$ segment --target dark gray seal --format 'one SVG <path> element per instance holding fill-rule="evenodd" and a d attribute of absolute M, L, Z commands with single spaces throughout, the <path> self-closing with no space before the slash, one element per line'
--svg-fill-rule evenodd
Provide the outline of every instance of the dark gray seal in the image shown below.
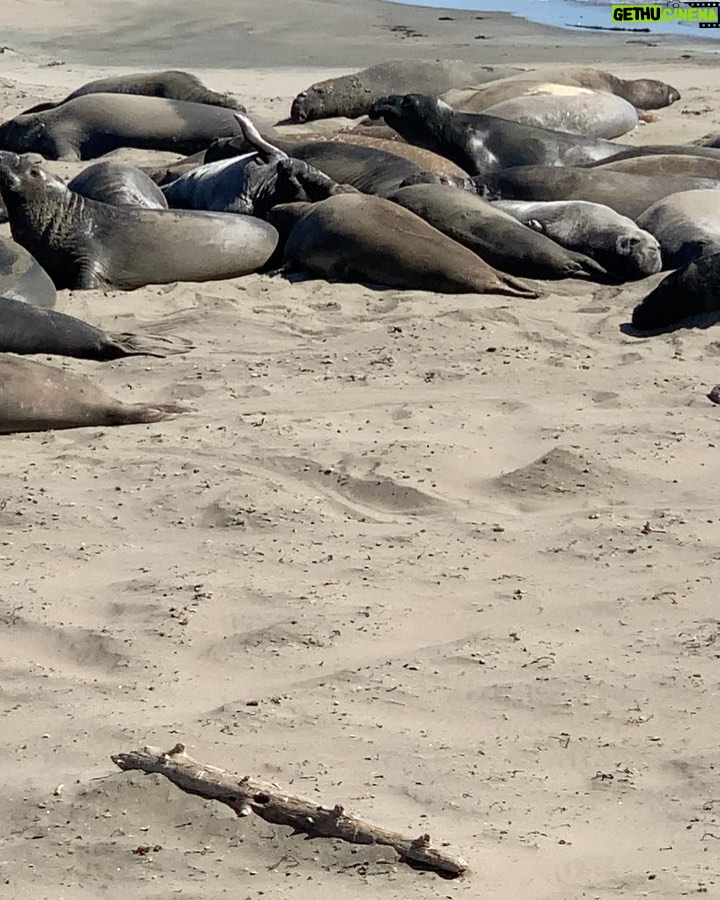
<path fill-rule="evenodd" d="M 424 170 L 410 160 L 381 150 L 338 142 L 307 141 L 300 143 L 280 139 L 276 145 L 293 158 L 307 163 L 322 172 L 337 183 L 349 184 L 364 193 L 387 196 L 397 190 L 406 179 L 424 174 Z M 214 144 L 206 153 L 206 162 L 235 155 L 236 142 L 231 140 Z M 247 142 L 242 138 L 239 147 L 247 147 Z"/>
<path fill-rule="evenodd" d="M 40 308 L 53 308 L 56 304 L 57 297 L 55 285 L 50 277 L 31 254 L 23 247 L 14 241 L 0 238 L 0 294 Z"/>
<path fill-rule="evenodd" d="M 232 110 L 203 104 L 134 95 L 110 94 L 88 94 L 46 111 L 20 115 L 0 125 L 0 149 L 19 153 L 36 152 L 48 159 L 85 160 L 94 159 L 119 148 L 127 147 L 191 154 L 207 148 L 216 138 L 235 135 L 240 131 Z"/>
<path fill-rule="evenodd" d="M 168 209 L 168 203 L 162 191 L 149 176 L 138 168 L 129 164 L 114 162 L 98 162 L 86 168 L 72 179 L 68 184 L 69 189 L 89 199 L 118 206 L 137 206 L 153 209 Z"/>
<path fill-rule="evenodd" d="M 421 184 L 402 188 L 389 198 L 419 216 L 444 234 L 471 250 L 492 266 L 513 275 L 543 279 L 603 277 L 607 274 L 603 267 L 587 256 L 564 249 L 549 238 L 522 225 L 514 218 L 466 191 L 453 187 L 429 184 Z"/>
<path fill-rule="evenodd" d="M 176 69 L 156 72 L 127 74 L 109 77 L 88 82 L 57 103 L 43 103 L 25 111 L 28 114 L 53 108 L 81 96 L 96 93 L 108 93 L 131 94 L 197 103 L 228 108 L 245 113 L 245 109 L 231 94 L 222 94 L 209 89 L 196 75 Z"/>
<path fill-rule="evenodd" d="M 375 65 L 356 73 L 316 83 L 298 95 L 293 102 L 291 110 L 291 121 L 300 123 L 315 119 L 341 116 L 356 118 L 367 113 L 374 102 L 390 94 L 416 92 L 438 95 L 452 88 L 484 83 L 518 73 L 523 70 L 507 66 L 486 66 L 470 65 L 456 60 L 396 60 Z"/>
<path fill-rule="evenodd" d="M 517 201 L 495 201 L 492 205 L 504 211 L 525 225 L 536 230 L 566 248 L 585 254 L 594 259 L 608 271 L 625 279 L 639 279 L 660 271 L 662 264 L 660 245 L 654 236 L 638 226 L 634 221 L 605 205 L 578 200 L 566 200 L 551 202 Z"/>
<path fill-rule="evenodd" d="M 672 272 L 657 285 L 634 310 L 632 316 L 632 325 L 639 330 L 650 331 L 665 329 L 688 318 L 706 313 L 720 313 L 720 253 L 714 253 L 699 258 Z"/>
<path fill-rule="evenodd" d="M 250 215 L 264 218 L 274 205 L 301 201 L 316 202 L 338 193 L 352 191 L 352 187 L 340 186 L 326 175 L 301 160 L 290 159 L 286 153 L 264 139 L 247 116 L 238 113 L 237 118 L 243 132 L 243 139 L 254 148 L 253 152 L 201 165 L 182 175 L 162 188 L 163 195 L 173 208 L 203 210 Z"/>
<path fill-rule="evenodd" d="M 191 348 L 190 342 L 158 336 L 128 333 L 110 334 L 79 319 L 53 310 L 40 309 L 14 299 L 10 296 L 0 294 L 0 353 L 31 354 L 46 354 L 105 361 L 140 355 L 163 357 L 170 354 L 186 352 Z"/>
<path fill-rule="evenodd" d="M 261 268 L 274 252 L 278 238 L 276 230 L 265 222 L 248 216 L 112 206 L 83 198 L 32 160 L 12 154 L 0 154 L 0 191 L 8 208 L 12 237 L 30 251 L 48 273 L 58 288 L 83 289 L 110 287 L 125 289 L 177 281 L 206 281 L 240 276 Z"/>
<path fill-rule="evenodd" d="M 700 256 L 720 252 L 720 195 L 714 190 L 695 190 L 673 194 L 659 200 L 643 212 L 637 219 L 638 225 L 655 236 L 661 247 L 664 268 L 672 269 L 683 265 Z"/>
<path fill-rule="evenodd" d="M 294 204 L 277 206 L 269 215 L 284 230 L 291 226 L 284 250 L 284 265 L 287 270 L 306 270 L 326 279 L 352 282 L 380 284 L 398 288 L 424 290 L 445 293 L 492 293 L 526 297 L 538 296 L 535 291 L 494 270 L 471 251 L 452 240 L 409 211 L 386 199 L 360 194 L 344 194 L 313 204 Z"/>
<path fill-rule="evenodd" d="M 617 154 L 625 146 L 604 140 L 589 138 L 536 127 L 481 114 L 458 113 L 441 100 L 420 94 L 390 96 L 375 103 L 370 112 L 372 118 L 382 118 L 408 141 L 447 157 L 471 174 L 523 165 L 577 166 Z"/>
<path fill-rule="evenodd" d="M 5 434 L 93 426 L 114 426 L 158 422 L 190 410 L 177 404 L 125 404 L 112 398 L 88 379 L 72 372 L 25 359 L 9 354 L 0 354 L 0 434 Z"/>
<path fill-rule="evenodd" d="M 549 166 L 524 166 L 504 170 L 499 173 L 490 173 L 473 179 L 481 196 L 488 196 L 493 199 L 532 200 L 536 201 L 581 200 L 607 205 L 621 215 L 635 220 L 656 200 L 674 193 L 687 190 L 720 188 L 720 182 L 702 178 L 637 176 L 595 168 L 572 168 Z"/>

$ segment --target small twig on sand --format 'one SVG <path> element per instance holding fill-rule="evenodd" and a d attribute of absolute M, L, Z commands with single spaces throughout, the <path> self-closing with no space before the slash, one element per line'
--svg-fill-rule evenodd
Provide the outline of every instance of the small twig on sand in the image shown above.
<path fill-rule="evenodd" d="M 377 844 L 393 847 L 403 862 L 420 867 L 436 870 L 446 876 L 457 877 L 465 872 L 467 865 L 463 859 L 430 846 L 430 837 L 426 834 L 413 839 L 345 814 L 343 806 L 326 807 L 281 791 L 276 785 L 248 776 L 242 778 L 218 768 L 200 763 L 186 754 L 184 745 L 179 743 L 166 753 L 155 747 L 145 747 L 136 751 L 114 755 L 110 758 L 120 769 L 162 774 L 184 792 L 225 803 L 240 816 L 246 816 L 253 812 L 271 824 L 291 826 L 296 833 L 305 833 L 311 837 L 327 837 L 359 844 Z"/>

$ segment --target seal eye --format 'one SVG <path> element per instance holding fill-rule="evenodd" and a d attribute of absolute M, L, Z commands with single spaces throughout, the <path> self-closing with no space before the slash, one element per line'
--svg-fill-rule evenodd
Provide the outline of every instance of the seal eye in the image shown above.
<path fill-rule="evenodd" d="M 34 166 L 29 169 L 29 176 L 34 179 L 38 179 L 42 177 L 42 171 L 36 166 Z"/>

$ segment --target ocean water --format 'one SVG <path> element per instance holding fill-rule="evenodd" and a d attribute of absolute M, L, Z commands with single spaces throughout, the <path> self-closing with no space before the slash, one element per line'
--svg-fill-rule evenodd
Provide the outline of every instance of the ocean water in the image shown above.
<path fill-rule="evenodd" d="M 433 7 L 510 13 L 533 22 L 571 29 L 586 30 L 602 27 L 603 31 L 608 28 L 621 27 L 632 30 L 617 31 L 618 36 L 638 34 L 650 37 L 654 34 L 678 34 L 685 38 L 692 37 L 720 39 L 720 29 L 702 28 L 696 23 L 685 22 L 635 23 L 614 23 L 611 18 L 611 2 L 607 0 L 394 0 L 394 2 Z M 647 31 L 637 29 L 648 27 Z"/>

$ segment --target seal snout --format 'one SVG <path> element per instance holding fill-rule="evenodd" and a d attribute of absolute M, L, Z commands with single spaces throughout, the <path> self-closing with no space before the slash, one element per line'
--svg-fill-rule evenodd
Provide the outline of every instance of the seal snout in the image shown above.
<path fill-rule="evenodd" d="M 291 107 L 291 120 L 296 123 L 302 124 L 306 122 L 308 117 L 307 105 L 308 95 L 306 91 L 304 91 L 296 96 Z"/>
<path fill-rule="evenodd" d="M 0 151 L 0 186 L 5 186 L 9 188 L 17 188 L 21 182 L 20 175 L 22 170 L 21 159 L 16 153 L 8 151 Z"/>

